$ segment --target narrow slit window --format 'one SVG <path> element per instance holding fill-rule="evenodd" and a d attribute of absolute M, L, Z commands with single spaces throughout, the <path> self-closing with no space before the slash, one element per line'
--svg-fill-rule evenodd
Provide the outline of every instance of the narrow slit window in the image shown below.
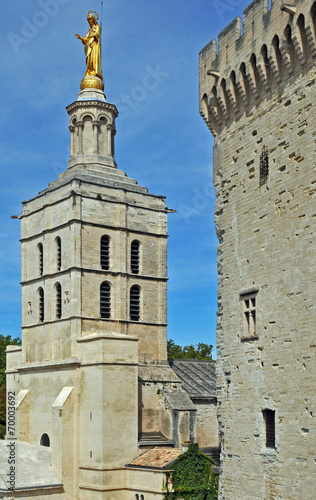
<path fill-rule="evenodd" d="M 101 284 L 100 289 L 100 312 L 101 318 L 108 319 L 110 318 L 111 314 L 111 286 L 107 283 L 105 282 Z"/>
<path fill-rule="evenodd" d="M 39 288 L 39 292 L 38 290 L 39 296 L 39 320 L 40 322 L 44 322 L 44 292 L 43 288 Z"/>
<path fill-rule="evenodd" d="M 62 260 L 61 257 L 61 239 L 62 238 L 58 237 L 56 239 L 56 245 L 57 269 L 59 272 L 61 269 Z"/>
<path fill-rule="evenodd" d="M 262 151 L 260 155 L 260 186 L 264 185 L 267 182 L 269 173 L 269 151 L 267 147 L 263 145 Z"/>
<path fill-rule="evenodd" d="M 139 257 L 140 245 L 139 241 L 135 240 L 134 240 L 131 245 L 131 272 L 134 274 L 139 274 Z"/>
<path fill-rule="evenodd" d="M 56 315 L 57 319 L 60 319 L 62 315 L 62 291 L 60 283 L 57 283 L 56 286 Z"/>
<path fill-rule="evenodd" d="M 264 409 L 262 413 L 264 418 L 266 435 L 266 447 L 269 448 L 275 448 L 275 411 L 268 409 Z"/>
<path fill-rule="evenodd" d="M 130 290 L 130 319 L 133 321 L 139 321 L 140 319 L 140 287 L 137 285 L 133 285 Z"/>
<path fill-rule="evenodd" d="M 101 238 L 100 247 L 100 254 L 101 268 L 104 270 L 109 270 L 110 250 L 110 240 L 109 236 L 105 235 L 104 234 Z"/>
<path fill-rule="evenodd" d="M 39 243 L 38 245 L 38 249 L 39 267 L 39 275 L 42 276 L 43 274 L 43 247 L 42 243 Z"/>

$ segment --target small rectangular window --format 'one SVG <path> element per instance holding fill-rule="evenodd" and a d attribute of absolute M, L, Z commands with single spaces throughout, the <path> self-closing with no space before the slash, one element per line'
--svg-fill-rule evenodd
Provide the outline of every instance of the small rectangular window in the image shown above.
<path fill-rule="evenodd" d="M 275 448 L 275 411 L 268 409 L 266 409 L 262 411 L 265 423 L 266 439 L 266 447 L 269 448 Z"/>
<path fill-rule="evenodd" d="M 243 320 L 243 339 L 257 338 L 257 291 L 252 292 L 246 292 L 240 294 L 240 299 L 242 304 Z"/>

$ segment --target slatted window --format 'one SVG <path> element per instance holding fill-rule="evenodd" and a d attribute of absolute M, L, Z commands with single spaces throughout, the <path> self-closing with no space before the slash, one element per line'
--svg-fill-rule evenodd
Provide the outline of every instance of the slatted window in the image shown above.
<path fill-rule="evenodd" d="M 39 320 L 40 322 L 44 322 L 44 292 L 43 288 L 39 288 L 38 292 L 39 294 Z"/>
<path fill-rule="evenodd" d="M 266 437 L 266 447 L 271 448 L 275 448 L 275 411 L 268 409 L 266 409 L 262 411 L 265 423 Z"/>
<path fill-rule="evenodd" d="M 43 274 L 43 247 L 42 243 L 39 243 L 38 246 L 38 250 L 39 274 L 41 277 Z"/>
<path fill-rule="evenodd" d="M 133 321 L 139 321 L 140 319 L 140 287 L 137 285 L 133 285 L 130 290 L 130 319 Z"/>
<path fill-rule="evenodd" d="M 60 319 L 62 315 L 62 289 L 60 283 L 57 283 L 56 286 L 56 315 L 57 319 Z"/>
<path fill-rule="evenodd" d="M 131 245 L 131 272 L 134 274 L 139 274 L 139 257 L 140 245 L 139 241 L 135 240 L 134 240 Z"/>
<path fill-rule="evenodd" d="M 101 284 L 100 289 L 100 312 L 101 318 L 109 319 L 111 315 L 111 286 L 107 283 L 105 282 Z"/>
<path fill-rule="evenodd" d="M 57 270 L 60 271 L 61 269 L 62 260 L 61 255 L 61 238 L 59 237 L 57 237 L 55 241 L 56 241 L 56 250 L 57 266 Z"/>
<path fill-rule="evenodd" d="M 260 155 L 260 177 L 259 181 L 261 187 L 263 185 L 267 182 L 269 173 L 269 151 L 267 147 L 263 145 L 262 151 Z"/>
<path fill-rule="evenodd" d="M 104 234 L 101 238 L 100 245 L 100 258 L 101 268 L 104 270 L 109 270 L 110 250 L 110 240 L 109 236 L 105 235 Z"/>

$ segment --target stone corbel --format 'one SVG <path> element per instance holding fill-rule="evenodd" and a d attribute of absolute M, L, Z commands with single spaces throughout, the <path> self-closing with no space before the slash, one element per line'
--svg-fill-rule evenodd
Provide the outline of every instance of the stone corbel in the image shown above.
<path fill-rule="evenodd" d="M 290 76 L 294 71 L 294 70 L 292 66 L 291 59 L 290 55 L 287 49 L 288 49 L 288 42 L 285 40 L 283 40 L 280 45 L 280 50 L 284 63 L 289 74 Z"/>
<path fill-rule="evenodd" d="M 280 75 L 279 72 L 278 66 L 273 56 L 270 54 L 268 57 L 269 65 L 270 63 L 271 70 L 277 83 L 280 83 L 281 81 L 282 80 Z"/>
<path fill-rule="evenodd" d="M 302 45 L 301 41 L 301 37 L 296 31 L 292 36 L 293 45 L 296 52 L 298 58 L 301 64 L 304 65 L 306 64 L 306 60 L 305 59 Z"/>
<path fill-rule="evenodd" d="M 307 38 L 308 45 L 309 45 L 312 56 L 314 59 L 316 56 L 316 42 L 313 29 L 312 28 L 310 25 L 306 25 L 305 29 Z"/>

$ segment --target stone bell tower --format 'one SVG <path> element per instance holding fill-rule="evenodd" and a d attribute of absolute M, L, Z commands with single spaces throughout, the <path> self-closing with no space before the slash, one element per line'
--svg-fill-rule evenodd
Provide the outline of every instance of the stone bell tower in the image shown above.
<path fill-rule="evenodd" d="M 167 212 L 165 197 L 153 195 L 116 167 L 114 150 L 115 122 L 118 112 L 115 106 L 107 102 L 100 83 L 93 85 L 100 78 L 93 74 L 93 57 L 99 57 L 93 44 L 99 39 L 92 19 L 87 37 L 81 39 L 86 46 L 91 45 L 86 54 L 88 78 L 84 77 L 78 99 L 66 108 L 70 118 L 71 154 L 67 170 L 35 197 L 23 203 L 21 219 L 22 271 L 22 347 L 9 350 L 7 359 L 8 387 L 18 395 L 17 405 L 18 439 L 36 445 L 41 444 L 51 446 L 53 466 L 63 485 L 65 499 L 121 499 L 125 479 L 123 466 L 138 455 L 138 371 L 141 364 L 166 364 Z"/>

